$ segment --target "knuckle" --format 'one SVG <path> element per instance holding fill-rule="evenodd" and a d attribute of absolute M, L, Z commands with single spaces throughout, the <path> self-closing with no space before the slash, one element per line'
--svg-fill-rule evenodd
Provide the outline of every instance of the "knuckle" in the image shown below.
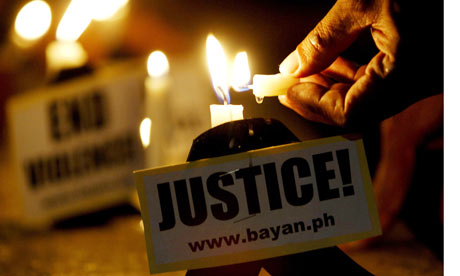
<path fill-rule="evenodd" d="M 350 1 L 346 0 L 344 1 L 340 1 L 341 9 L 346 10 L 350 20 L 352 20 L 356 25 L 366 26 L 372 23 L 377 15 L 381 5 L 381 0 L 354 0 Z"/>
<path fill-rule="evenodd" d="M 320 33 L 319 31 L 315 31 L 309 38 L 308 41 L 312 47 L 313 48 L 317 51 L 319 52 L 323 51 L 325 47 L 323 45 L 323 41 L 321 38 Z"/>
<path fill-rule="evenodd" d="M 356 11 L 360 13 L 366 13 L 374 9 L 376 2 L 379 2 L 375 0 L 354 0 L 352 1 L 344 1 L 351 6 L 349 7 Z"/>
<path fill-rule="evenodd" d="M 327 24 L 322 21 L 318 23 L 318 24 L 312 32 L 308 35 L 306 40 L 300 46 L 301 50 L 306 51 L 311 51 L 312 50 L 320 53 L 326 51 L 327 48 L 329 48 L 332 35 L 331 27 Z"/>

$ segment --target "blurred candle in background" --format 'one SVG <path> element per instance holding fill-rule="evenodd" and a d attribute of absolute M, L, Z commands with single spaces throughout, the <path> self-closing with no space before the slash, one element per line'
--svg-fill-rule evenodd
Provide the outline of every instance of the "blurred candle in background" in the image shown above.
<path fill-rule="evenodd" d="M 35 0 L 30 2 L 23 6 L 17 15 L 15 20 L 14 27 L 14 31 L 12 37 L 12 41 L 18 46 L 22 48 L 30 47 L 48 31 L 51 23 L 52 17 L 51 10 L 49 6 L 46 2 L 39 0 Z"/>
<path fill-rule="evenodd" d="M 74 68 L 82 66 L 87 62 L 88 58 L 87 54 L 80 43 L 76 41 L 86 29 L 92 20 L 91 9 L 87 0 L 72 0 L 66 10 L 57 28 L 56 35 L 56 41 L 51 42 L 46 49 L 47 69 L 50 75 L 52 75 L 63 69 Z"/>
<path fill-rule="evenodd" d="M 1 92 L 4 94 L 14 93 L 16 91 L 24 91 L 40 85 L 44 82 L 44 63 L 42 57 L 42 49 L 46 34 L 48 33 L 52 20 L 52 12 L 50 6 L 45 1 L 37 0 L 26 2 L 17 13 L 13 23 L 9 31 L 8 38 L 0 43 L 0 78 L 4 86 L 11 86 L 5 89 L 10 92 Z M 0 96 L 0 104 L 2 101 L 3 96 Z M 0 122 L 2 116 L 0 114 Z"/>
<path fill-rule="evenodd" d="M 114 19 L 120 18 L 126 15 L 128 0 L 100 0 L 96 1 L 88 0 L 72 0 L 68 6 L 63 16 L 60 21 L 56 31 L 56 41 L 51 42 L 47 47 L 46 52 L 48 70 L 51 74 L 63 69 L 74 68 L 82 66 L 88 61 L 88 56 L 82 45 L 77 41 L 93 20 L 96 21 L 106 21 L 111 23 L 105 24 L 98 24 L 102 27 L 107 24 L 103 30 L 104 39 L 99 41 L 101 47 L 109 41 L 114 42 L 113 37 L 117 30 L 121 28 L 120 23 Z"/>
<path fill-rule="evenodd" d="M 211 121 L 211 126 L 213 127 L 230 121 L 243 119 L 243 105 L 230 105 L 230 97 L 228 81 L 227 60 L 223 48 L 217 39 L 212 35 L 208 35 L 206 47 L 208 67 L 211 77 L 213 87 L 217 97 L 222 104 L 216 104 L 210 105 Z"/>
<path fill-rule="evenodd" d="M 148 167 L 156 166 L 164 164 L 164 156 L 168 141 L 168 111 L 169 109 L 167 92 L 169 88 L 170 79 L 169 76 L 169 63 L 165 54 L 160 51 L 154 51 L 149 56 L 147 60 L 147 66 L 148 76 L 145 80 L 145 110 L 144 129 L 146 129 L 149 124 L 149 135 L 144 134 L 145 140 L 149 142 L 143 143 L 145 150 L 145 166 Z M 150 124 L 146 120 L 146 119 L 150 120 Z"/>

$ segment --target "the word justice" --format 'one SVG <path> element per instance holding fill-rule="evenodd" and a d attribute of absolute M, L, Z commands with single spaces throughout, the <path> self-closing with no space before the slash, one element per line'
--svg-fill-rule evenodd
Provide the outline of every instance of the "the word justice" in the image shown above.
<path fill-rule="evenodd" d="M 244 187 L 248 215 L 256 214 L 261 212 L 256 176 L 264 174 L 265 183 L 270 211 L 283 208 L 276 167 L 276 163 L 271 162 L 265 164 L 241 168 L 232 173 L 222 172 L 212 173 L 206 180 L 207 194 L 221 202 L 210 205 L 210 211 L 215 219 L 225 221 L 235 218 L 240 212 L 239 200 L 244 200 L 224 188 L 235 184 L 235 179 L 240 179 Z M 202 176 L 188 178 L 188 185 L 186 179 L 174 180 L 173 185 L 175 190 L 177 207 L 180 220 L 186 226 L 196 226 L 201 224 L 207 219 L 208 213 Z M 312 182 L 310 165 L 306 159 L 301 157 L 295 157 L 286 160 L 281 165 L 281 178 L 286 202 L 293 206 L 302 206 L 311 202 L 314 197 L 314 187 Z M 331 188 L 328 181 L 336 178 L 335 170 L 327 169 L 326 163 L 333 161 L 333 152 L 325 152 L 318 154 L 312 155 L 313 165 L 319 201 L 331 200 L 340 197 L 340 188 Z M 159 224 L 160 231 L 172 229 L 176 223 L 176 219 L 170 182 L 157 184 L 160 206 L 162 214 L 162 220 Z M 343 196 L 349 196 L 354 195 L 354 188 L 352 184 L 348 149 L 335 151 L 342 181 Z M 191 201 L 194 211 L 192 215 Z M 188 189 L 190 189 L 190 200 Z"/>

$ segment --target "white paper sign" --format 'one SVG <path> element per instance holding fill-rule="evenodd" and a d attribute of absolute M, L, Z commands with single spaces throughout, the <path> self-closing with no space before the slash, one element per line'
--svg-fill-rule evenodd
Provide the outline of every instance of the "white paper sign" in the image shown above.
<path fill-rule="evenodd" d="M 141 204 L 151 272 L 198 268 L 243 262 L 289 254 L 330 246 L 349 241 L 374 236 L 381 232 L 369 174 L 361 140 L 351 141 L 340 136 L 293 144 L 193 162 L 175 166 L 134 172 Z"/>
<path fill-rule="evenodd" d="M 8 105 L 8 116 L 12 150 L 16 171 L 18 185 L 23 203 L 24 218 L 27 223 L 48 223 L 56 219 L 78 214 L 106 206 L 127 199 L 133 190 L 132 171 L 141 167 L 142 155 L 138 130 L 142 110 L 140 110 L 143 90 L 143 80 L 133 73 L 123 74 L 97 74 L 61 84 L 50 86 L 13 98 Z"/>

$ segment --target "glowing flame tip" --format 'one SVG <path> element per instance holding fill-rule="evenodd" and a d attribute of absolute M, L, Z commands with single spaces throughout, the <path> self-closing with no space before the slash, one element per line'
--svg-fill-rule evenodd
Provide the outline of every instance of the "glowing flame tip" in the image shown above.
<path fill-rule="evenodd" d="M 169 73 L 169 63 L 167 58 L 165 54 L 161 51 L 153 51 L 149 56 L 147 60 L 147 66 L 148 74 L 152 77 L 161 77 Z"/>
<path fill-rule="evenodd" d="M 16 17 L 14 26 L 15 32 L 18 35 L 22 38 L 28 40 L 35 40 L 43 36 L 48 30 L 50 26 L 52 17 L 51 10 L 49 6 L 46 2 L 39 0 L 35 0 L 25 4 L 18 13 Z"/>
<path fill-rule="evenodd" d="M 250 71 L 247 53 L 245 52 L 239 52 L 235 57 L 234 64 L 233 62 L 232 81 L 232 86 L 234 90 L 239 92 L 246 91 L 249 89 L 250 79 L 251 76 Z"/>
<path fill-rule="evenodd" d="M 228 84 L 227 61 L 223 48 L 219 42 L 214 35 L 210 34 L 207 38 L 206 47 L 208 67 L 210 73 L 213 86 L 216 95 L 221 103 L 230 104 L 230 97 Z"/>
<path fill-rule="evenodd" d="M 144 148 L 146 148 L 149 146 L 150 142 L 151 123 L 151 119 L 149 118 L 145 118 L 141 123 L 139 128 L 141 141 Z"/>

